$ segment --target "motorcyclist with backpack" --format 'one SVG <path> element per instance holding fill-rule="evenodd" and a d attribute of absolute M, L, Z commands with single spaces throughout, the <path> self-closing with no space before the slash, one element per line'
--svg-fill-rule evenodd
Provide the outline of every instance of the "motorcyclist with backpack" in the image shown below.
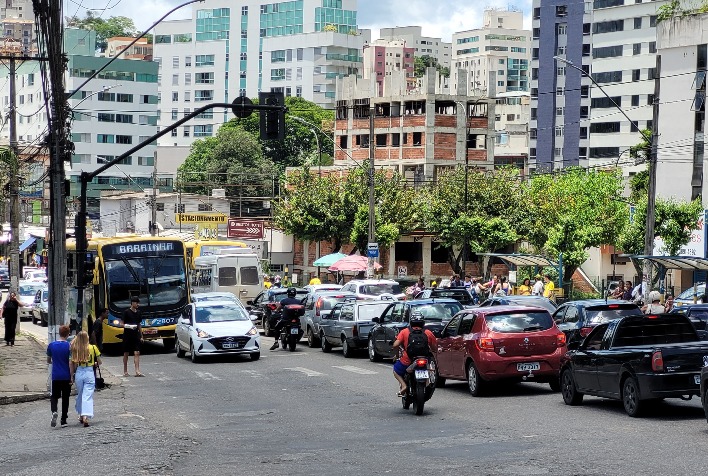
<path fill-rule="evenodd" d="M 410 317 L 409 326 L 399 332 L 393 344 L 393 349 L 395 353 L 400 353 L 400 358 L 394 362 L 393 369 L 393 373 L 400 386 L 400 390 L 397 396 L 404 396 L 407 390 L 407 386 L 404 378 L 408 368 L 416 357 L 430 357 L 433 349 L 437 348 L 437 340 L 433 333 L 428 329 L 424 329 L 425 321 L 423 317 L 418 313 Z M 402 352 L 398 349 L 402 346 Z"/>
<path fill-rule="evenodd" d="M 300 299 L 296 299 L 297 291 L 295 287 L 289 287 L 286 293 L 287 297 L 280 301 L 274 312 L 281 311 L 280 318 L 279 320 L 273 328 L 273 332 L 275 333 L 275 341 L 270 350 L 272 351 L 277 349 L 279 345 L 279 338 L 282 326 L 289 320 L 292 318 L 290 310 L 285 306 L 292 305 L 302 305 L 302 301 Z"/>

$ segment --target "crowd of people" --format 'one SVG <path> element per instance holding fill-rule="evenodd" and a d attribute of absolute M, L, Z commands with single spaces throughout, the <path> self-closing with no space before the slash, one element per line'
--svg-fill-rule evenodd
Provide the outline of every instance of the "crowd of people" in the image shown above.
<path fill-rule="evenodd" d="M 482 277 L 474 277 L 466 274 L 462 280 L 459 274 L 453 274 L 446 280 L 439 277 L 430 281 L 430 288 L 467 288 L 477 302 L 486 297 L 493 296 L 505 296 L 513 293 L 513 287 L 507 276 L 493 275 L 490 280 L 486 280 Z M 524 279 L 517 289 L 517 294 L 528 296 L 535 295 L 553 299 L 555 291 L 555 284 L 550 275 L 541 276 L 537 274 L 533 285 L 529 277 Z M 414 296 L 426 289 L 424 277 L 420 277 L 417 282 L 406 290 L 406 294 Z"/>

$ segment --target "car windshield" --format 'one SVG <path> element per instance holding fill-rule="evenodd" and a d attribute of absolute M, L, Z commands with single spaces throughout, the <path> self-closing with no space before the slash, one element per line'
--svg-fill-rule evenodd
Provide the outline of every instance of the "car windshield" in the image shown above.
<path fill-rule="evenodd" d="M 637 306 L 629 304 L 625 305 L 611 305 L 602 306 L 588 307 L 586 310 L 587 321 L 595 325 L 615 320 L 622 317 L 636 315 L 642 315 L 641 311 Z"/>
<path fill-rule="evenodd" d="M 485 320 L 488 328 L 494 332 L 507 333 L 516 333 L 542 331 L 549 329 L 553 326 L 553 321 L 550 315 L 546 312 L 517 312 L 509 314 L 496 314 L 486 316 Z"/>
<path fill-rule="evenodd" d="M 379 317 L 383 312 L 390 304 L 390 302 L 382 301 L 381 303 L 369 304 L 363 304 L 358 307 L 358 311 L 357 320 L 362 321 L 369 321 L 375 317 Z"/>
<path fill-rule="evenodd" d="M 677 299 L 682 299 L 684 300 L 689 299 L 693 299 L 695 295 L 699 297 L 705 294 L 705 284 L 701 284 L 696 286 L 696 290 L 694 295 L 694 288 L 692 287 L 688 288 L 677 297 Z"/>
<path fill-rule="evenodd" d="M 420 313 L 427 322 L 440 322 L 449 320 L 456 314 L 464 308 L 459 302 L 451 302 L 447 303 L 436 303 L 417 305 L 411 305 L 411 313 Z"/>
<path fill-rule="evenodd" d="M 250 321 L 249 317 L 244 309 L 234 304 L 225 304 L 221 305 L 213 305 L 196 308 L 196 323 L 214 323 L 240 321 Z"/>
<path fill-rule="evenodd" d="M 230 301 L 237 302 L 236 296 L 230 293 L 224 293 L 226 294 L 210 295 L 200 295 L 196 294 L 191 297 L 193 302 L 218 301 Z"/>
<path fill-rule="evenodd" d="M 282 292 L 280 293 L 270 293 L 269 300 L 271 302 L 279 302 L 281 301 L 287 297 L 287 293 L 286 292 Z M 309 293 L 305 290 L 298 290 L 296 294 L 296 299 L 302 299 Z"/>
<path fill-rule="evenodd" d="M 456 300 L 463 304 L 472 304 L 472 298 L 470 293 L 464 290 L 436 290 L 431 290 L 430 297 L 455 299 Z"/>
<path fill-rule="evenodd" d="M 371 284 L 363 285 L 360 290 L 360 293 L 366 295 L 379 296 L 383 294 L 395 294 L 393 295 L 401 294 L 401 289 L 398 284 L 388 283 L 379 283 L 375 284 Z"/>
<path fill-rule="evenodd" d="M 23 285 L 19 285 L 19 295 L 22 296 L 30 296 L 35 297 L 36 293 L 40 288 L 39 286 Z"/>
<path fill-rule="evenodd" d="M 318 303 L 319 309 L 322 311 L 331 310 L 336 304 L 345 300 L 348 297 L 343 295 L 341 296 L 337 296 L 321 297 Z"/>
<path fill-rule="evenodd" d="M 555 312 L 556 306 L 552 302 L 546 299 L 529 297 L 525 298 L 519 298 L 509 298 L 508 301 L 511 304 L 525 306 L 531 306 L 540 307 L 549 311 L 550 312 Z"/>

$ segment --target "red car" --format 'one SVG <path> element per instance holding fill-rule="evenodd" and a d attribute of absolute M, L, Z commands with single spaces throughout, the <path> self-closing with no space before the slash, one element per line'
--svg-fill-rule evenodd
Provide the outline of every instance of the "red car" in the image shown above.
<path fill-rule="evenodd" d="M 500 380 L 550 383 L 552 391 L 560 391 L 559 373 L 561 358 L 567 351 L 565 334 L 559 330 L 549 312 L 545 309 L 519 306 L 495 306 L 491 307 L 468 309 L 456 314 L 443 330 L 438 341 L 436 356 L 438 376 L 436 386 L 443 386 L 446 380 L 467 380 L 472 396 L 480 396 L 492 381 Z"/>

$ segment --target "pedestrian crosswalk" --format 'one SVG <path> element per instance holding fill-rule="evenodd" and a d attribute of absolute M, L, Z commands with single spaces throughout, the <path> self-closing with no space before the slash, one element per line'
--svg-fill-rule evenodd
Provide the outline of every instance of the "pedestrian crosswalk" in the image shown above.
<path fill-rule="evenodd" d="M 362 375 L 373 375 L 378 374 L 378 371 L 370 370 L 359 367 L 348 365 L 345 366 L 332 366 L 332 368 Z M 325 376 L 326 374 L 321 372 L 310 369 L 303 367 L 294 367 L 292 368 L 285 368 L 285 370 L 303 373 L 309 377 L 314 377 Z"/>

